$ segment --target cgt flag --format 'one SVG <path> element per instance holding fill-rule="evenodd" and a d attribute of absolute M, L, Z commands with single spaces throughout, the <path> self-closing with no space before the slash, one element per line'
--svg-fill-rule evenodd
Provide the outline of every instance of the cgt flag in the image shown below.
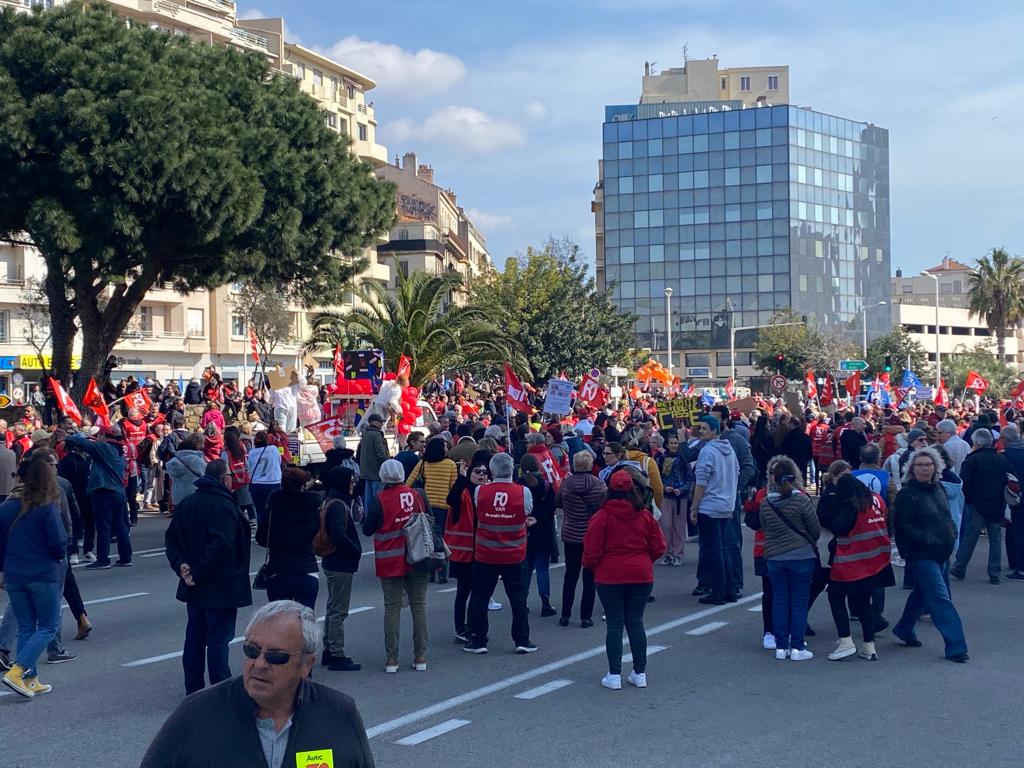
<path fill-rule="evenodd" d="M 141 388 L 125 396 L 125 403 L 130 408 L 137 408 L 144 416 L 150 412 L 152 404 L 146 386 Z"/>
<path fill-rule="evenodd" d="M 940 385 L 935 390 L 933 394 L 933 400 L 936 406 L 949 407 L 949 398 L 945 387 L 944 380 L 940 380 Z"/>
<path fill-rule="evenodd" d="M 333 359 L 333 366 L 335 373 L 336 379 L 340 380 L 344 375 L 344 359 L 340 345 L 340 343 L 337 343 Z"/>
<path fill-rule="evenodd" d="M 62 387 L 57 379 L 51 377 L 50 381 L 60 409 L 64 414 L 80 426 L 82 423 L 82 417 L 77 407 L 66 391 Z"/>
<path fill-rule="evenodd" d="M 988 389 L 989 383 L 975 371 L 971 370 L 968 373 L 965 385 L 965 389 L 971 389 L 980 395 Z"/>
<path fill-rule="evenodd" d="M 816 398 L 818 394 L 813 370 L 808 370 L 806 374 L 805 380 L 807 392 L 807 399 L 812 400 Z"/>
<path fill-rule="evenodd" d="M 730 401 L 735 400 L 735 383 L 733 378 L 729 378 L 726 383 L 724 389 L 726 395 L 729 402 Z"/>
<path fill-rule="evenodd" d="M 845 390 L 851 397 L 855 397 L 860 393 L 861 381 L 861 376 L 859 370 L 845 380 Z"/>
<path fill-rule="evenodd" d="M 508 363 L 505 363 L 504 368 L 506 403 L 511 407 L 519 411 L 528 415 L 532 414 L 533 409 L 530 404 L 528 395 L 523 385 L 513 371 Z"/>
<path fill-rule="evenodd" d="M 344 428 L 340 418 L 336 418 L 327 419 L 307 425 L 304 428 L 313 434 L 321 448 L 325 453 L 333 448 L 333 438 L 344 434 Z"/>
<path fill-rule="evenodd" d="M 400 357 L 399 362 L 397 367 L 396 378 L 400 380 L 407 379 L 411 374 L 411 358 L 403 354 Z"/>
<path fill-rule="evenodd" d="M 103 419 L 103 425 L 110 425 L 109 408 L 98 387 L 94 378 L 91 376 L 83 400 L 83 405 L 94 411 L 97 415 Z"/>

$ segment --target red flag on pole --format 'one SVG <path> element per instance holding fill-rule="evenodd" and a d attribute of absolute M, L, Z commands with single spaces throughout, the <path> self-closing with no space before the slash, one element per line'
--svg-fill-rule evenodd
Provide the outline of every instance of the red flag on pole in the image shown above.
<path fill-rule="evenodd" d="M 817 398 L 817 387 L 813 371 L 808 369 L 805 379 L 807 390 L 807 398 L 810 400 Z"/>
<path fill-rule="evenodd" d="M 730 402 L 735 399 L 735 383 L 733 378 L 729 378 L 726 383 L 724 389 L 727 398 Z"/>
<path fill-rule="evenodd" d="M 861 376 L 859 370 L 845 380 L 845 390 L 851 397 L 855 397 L 859 394 L 861 385 Z"/>
<path fill-rule="evenodd" d="M 335 372 L 336 378 L 340 379 L 343 375 L 344 366 L 344 362 L 340 343 L 338 343 L 334 352 L 333 367 Z"/>
<path fill-rule="evenodd" d="M 137 408 L 144 414 L 148 414 L 151 408 L 152 403 L 146 388 L 144 387 L 126 396 L 125 400 L 128 406 Z"/>
<path fill-rule="evenodd" d="M 528 415 L 532 413 L 533 409 L 530 404 L 527 394 L 522 384 L 507 362 L 504 367 L 506 398 L 508 405 L 513 408 Z"/>
<path fill-rule="evenodd" d="M 603 407 L 608 398 L 608 394 L 606 390 L 600 386 L 598 379 L 600 375 L 600 371 L 595 368 L 588 373 L 583 375 L 580 385 L 578 397 L 580 401 L 588 403 L 592 407 L 599 408 Z"/>
<path fill-rule="evenodd" d="M 403 354 L 400 357 L 396 375 L 398 379 L 408 378 L 411 374 L 411 358 Z"/>
<path fill-rule="evenodd" d="M 940 380 L 940 384 L 936 389 L 933 396 L 934 403 L 938 406 L 949 407 L 949 397 L 944 385 L 944 380 Z"/>
<path fill-rule="evenodd" d="M 340 418 L 335 417 L 310 424 L 305 426 L 305 429 L 312 433 L 323 451 L 325 452 L 333 448 L 333 437 L 344 435 L 344 428 Z"/>
<path fill-rule="evenodd" d="M 257 339 L 254 331 L 251 328 L 249 333 L 250 339 L 251 356 L 256 364 L 259 364 L 260 360 L 257 347 Z"/>
<path fill-rule="evenodd" d="M 65 415 L 73 420 L 76 424 L 81 425 L 82 421 L 81 415 L 76 405 L 61 385 L 57 379 L 50 377 L 52 387 L 60 409 Z"/>
<path fill-rule="evenodd" d="M 103 419 L 103 425 L 110 425 L 109 409 L 95 381 L 94 377 L 91 377 L 88 384 L 83 400 L 83 405 L 93 410 L 96 415 Z"/>
<path fill-rule="evenodd" d="M 822 389 L 819 393 L 819 402 L 821 406 L 826 406 L 832 404 L 833 400 L 833 380 L 830 374 L 826 373 Z"/>
<path fill-rule="evenodd" d="M 987 381 L 976 372 L 971 369 L 968 373 L 965 385 L 965 389 L 971 389 L 980 394 L 984 393 L 989 386 Z"/>

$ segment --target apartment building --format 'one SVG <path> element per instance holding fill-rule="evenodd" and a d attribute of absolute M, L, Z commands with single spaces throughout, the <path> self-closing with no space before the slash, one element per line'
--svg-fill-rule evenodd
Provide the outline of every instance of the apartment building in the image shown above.
<path fill-rule="evenodd" d="M 392 229 L 389 242 L 378 247 L 381 259 L 387 262 L 394 275 L 392 285 L 396 284 L 398 274 L 408 277 L 412 272 L 423 271 L 435 275 L 450 271 L 456 272 L 463 277 L 464 288 L 450 298 L 454 303 L 463 303 L 468 295 L 468 289 L 474 280 L 492 268 L 485 238 L 458 203 L 454 192 L 435 183 L 434 170 L 431 166 L 418 163 L 415 152 L 406 152 L 401 161 L 396 156 L 394 165 L 386 165 L 377 169 L 377 177 L 395 183 L 398 220 Z"/>
<path fill-rule="evenodd" d="M 283 18 L 240 19 L 234 0 L 108 0 L 132 24 L 141 24 L 202 43 L 227 46 L 264 55 L 273 68 L 297 79 L 302 90 L 319 103 L 327 127 L 351 139 L 351 150 L 375 169 L 387 165 L 387 149 L 376 142 L 377 126 L 373 103 L 365 97 L 377 84 L 370 78 L 319 53 L 285 39 Z M 244 321 L 233 309 L 232 288 L 226 286 L 209 292 L 201 291 L 183 296 L 169 288 L 149 292 L 115 350 L 120 366 L 114 373 L 115 379 L 131 374 L 164 380 L 197 375 L 208 365 L 216 365 L 228 379 L 251 375 L 250 345 Z M 35 248 L 0 244 L 0 391 L 16 395 L 39 377 L 25 365 L 38 367 L 34 351 L 25 340 L 25 324 L 18 309 L 26 281 L 43 276 L 43 265 Z M 287 364 L 295 360 L 316 310 L 293 305 L 294 343 L 279 346 L 274 358 Z M 376 245 L 359 254 L 342 255 L 338 258 L 366 257 L 369 266 L 361 278 L 387 285 L 391 282 L 391 268 L 379 259 Z M 0 4 L 27 11 L 36 5 L 63 5 L 65 0 L 0 0 Z M 333 375 L 329 352 L 317 358 L 321 378 L 330 379 Z"/>

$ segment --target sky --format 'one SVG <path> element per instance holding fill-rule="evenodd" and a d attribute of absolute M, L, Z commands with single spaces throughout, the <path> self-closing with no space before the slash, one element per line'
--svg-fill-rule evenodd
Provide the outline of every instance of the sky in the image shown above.
<path fill-rule="evenodd" d="M 435 182 L 452 189 L 486 238 L 495 264 L 551 237 L 570 236 L 593 259 L 593 215 L 589 209 L 600 155 L 604 105 L 638 102 L 645 60 L 661 69 L 682 65 L 684 44 L 691 59 L 717 55 L 723 67 L 789 65 L 791 102 L 885 127 L 890 130 L 892 267 L 915 272 L 938 263 L 947 255 L 969 264 L 997 245 L 1024 256 L 1024 2 L 896 2 L 821 3 L 800 1 L 662 0 L 521 0 L 511 3 L 453 1 L 337 4 L 326 0 L 242 0 L 240 16 L 284 16 L 291 40 L 324 53 L 378 81 L 367 98 L 375 103 L 379 139 L 392 159 L 410 150 L 435 170 Z"/>

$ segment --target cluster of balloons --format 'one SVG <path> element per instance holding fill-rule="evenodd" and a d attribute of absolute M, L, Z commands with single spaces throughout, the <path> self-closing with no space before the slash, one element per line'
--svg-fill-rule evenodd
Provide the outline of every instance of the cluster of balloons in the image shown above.
<path fill-rule="evenodd" d="M 408 435 L 416 424 L 419 413 L 418 401 L 420 392 L 418 388 L 413 386 L 407 386 L 402 389 L 401 399 L 400 403 L 403 415 L 396 426 L 398 434 L 404 436 Z"/>
<path fill-rule="evenodd" d="M 667 368 L 654 359 L 651 359 L 637 370 L 636 375 L 637 381 L 647 384 L 653 381 L 668 386 L 678 382 L 678 378 L 671 375 Z"/>

